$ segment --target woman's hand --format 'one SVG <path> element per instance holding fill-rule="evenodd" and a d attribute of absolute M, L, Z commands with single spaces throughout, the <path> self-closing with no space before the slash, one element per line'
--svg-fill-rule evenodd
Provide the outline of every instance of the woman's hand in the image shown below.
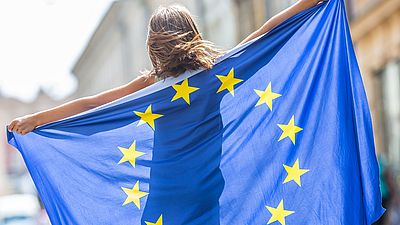
<path fill-rule="evenodd" d="M 36 127 L 40 124 L 39 123 L 35 116 L 35 115 L 30 114 L 22 117 L 19 117 L 13 120 L 12 121 L 8 127 L 8 129 L 10 132 L 15 131 L 20 134 L 24 135 L 30 132 Z"/>

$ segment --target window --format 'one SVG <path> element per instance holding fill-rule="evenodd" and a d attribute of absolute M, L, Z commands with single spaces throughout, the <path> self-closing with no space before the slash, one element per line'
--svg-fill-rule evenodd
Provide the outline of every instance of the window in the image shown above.
<path fill-rule="evenodd" d="M 400 171 L 400 61 L 392 61 L 386 65 L 379 75 L 381 88 L 382 104 L 382 125 L 384 125 L 383 133 L 384 139 L 383 141 L 388 158 L 391 164 L 396 171 Z"/>

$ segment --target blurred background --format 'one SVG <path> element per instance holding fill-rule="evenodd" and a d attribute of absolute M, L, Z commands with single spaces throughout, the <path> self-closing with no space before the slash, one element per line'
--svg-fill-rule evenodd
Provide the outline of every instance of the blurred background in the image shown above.
<path fill-rule="evenodd" d="M 0 225 L 39 225 L 50 224 L 19 153 L 6 143 L 5 126 L 14 118 L 58 105 L 72 99 L 93 94 L 128 82 L 138 76 L 143 69 L 150 68 L 145 46 L 147 31 L 147 23 L 152 11 L 160 5 L 176 3 L 184 5 L 195 15 L 205 38 L 212 41 L 225 50 L 232 48 L 241 40 L 264 23 L 269 18 L 295 2 L 294 0 L 118 0 L 0 0 L 0 126 L 0 205 Z M 367 93 L 373 121 L 376 149 L 381 170 L 381 189 L 385 206 L 389 209 L 384 222 L 379 220 L 379 224 L 400 225 L 400 201 L 398 195 L 400 180 L 400 0 L 347 0 L 346 4 L 353 40 Z"/>

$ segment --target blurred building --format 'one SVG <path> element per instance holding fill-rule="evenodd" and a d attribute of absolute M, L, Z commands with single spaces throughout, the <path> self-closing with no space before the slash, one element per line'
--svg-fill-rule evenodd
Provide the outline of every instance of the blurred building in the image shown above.
<path fill-rule="evenodd" d="M 351 26 L 352 36 L 368 97 L 373 120 L 376 148 L 378 152 L 386 155 L 389 160 L 392 167 L 400 174 L 400 0 L 351 0 L 348 12 L 351 22 Z"/>
<path fill-rule="evenodd" d="M 144 54 L 145 52 L 145 37 L 144 32 L 146 29 L 146 22 L 150 12 L 146 1 L 118 1 L 113 3 L 95 31 L 83 52 L 74 67 L 72 72 L 78 77 L 79 86 L 75 96 L 84 96 L 94 94 L 109 88 L 117 86 L 126 83 L 138 75 L 139 71 L 147 65 L 147 60 Z"/>

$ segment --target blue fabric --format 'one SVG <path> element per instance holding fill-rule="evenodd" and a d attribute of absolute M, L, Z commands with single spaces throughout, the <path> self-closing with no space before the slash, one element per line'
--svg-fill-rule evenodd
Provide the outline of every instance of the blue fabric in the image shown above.
<path fill-rule="evenodd" d="M 230 53 L 210 70 L 185 73 L 182 77 L 157 83 L 146 89 L 110 104 L 73 117 L 42 126 L 24 136 L 8 132 L 8 141 L 21 152 L 53 224 L 97 224 L 233 225 L 278 224 L 339 225 L 372 224 L 382 213 L 378 168 L 374 147 L 370 114 L 351 40 L 342 0 L 331 0 L 296 15 L 255 41 Z M 171 84 L 176 83 L 180 85 L 186 77 L 190 86 L 200 88 L 190 94 L 190 105 L 182 98 L 171 101 L 176 93 Z M 117 164 L 124 157 L 119 147 L 128 148 L 136 140 L 136 151 L 144 153 L 136 158 L 135 167 L 128 161 Z M 216 75 L 227 76 L 233 67 L 233 77 L 243 80 L 234 85 L 234 96 L 226 89 L 219 92 L 222 82 Z M 148 123 L 139 125 L 140 117 L 136 112 L 145 112 L 150 104 L 152 113 L 164 115 L 155 120 L 154 131 Z M 138 181 L 139 193 L 150 193 L 138 198 L 140 208 L 132 201 L 123 205 L 128 196 L 122 188 L 132 189 Z M 260 99 L 258 94 L 265 91 L 269 83 L 274 96 L 271 109 L 266 103 L 256 105 Z M 289 170 L 297 167 L 301 173 L 298 180 L 289 178 Z M 292 129 L 286 129 L 292 120 Z M 279 209 L 283 216 L 279 217 Z"/>

